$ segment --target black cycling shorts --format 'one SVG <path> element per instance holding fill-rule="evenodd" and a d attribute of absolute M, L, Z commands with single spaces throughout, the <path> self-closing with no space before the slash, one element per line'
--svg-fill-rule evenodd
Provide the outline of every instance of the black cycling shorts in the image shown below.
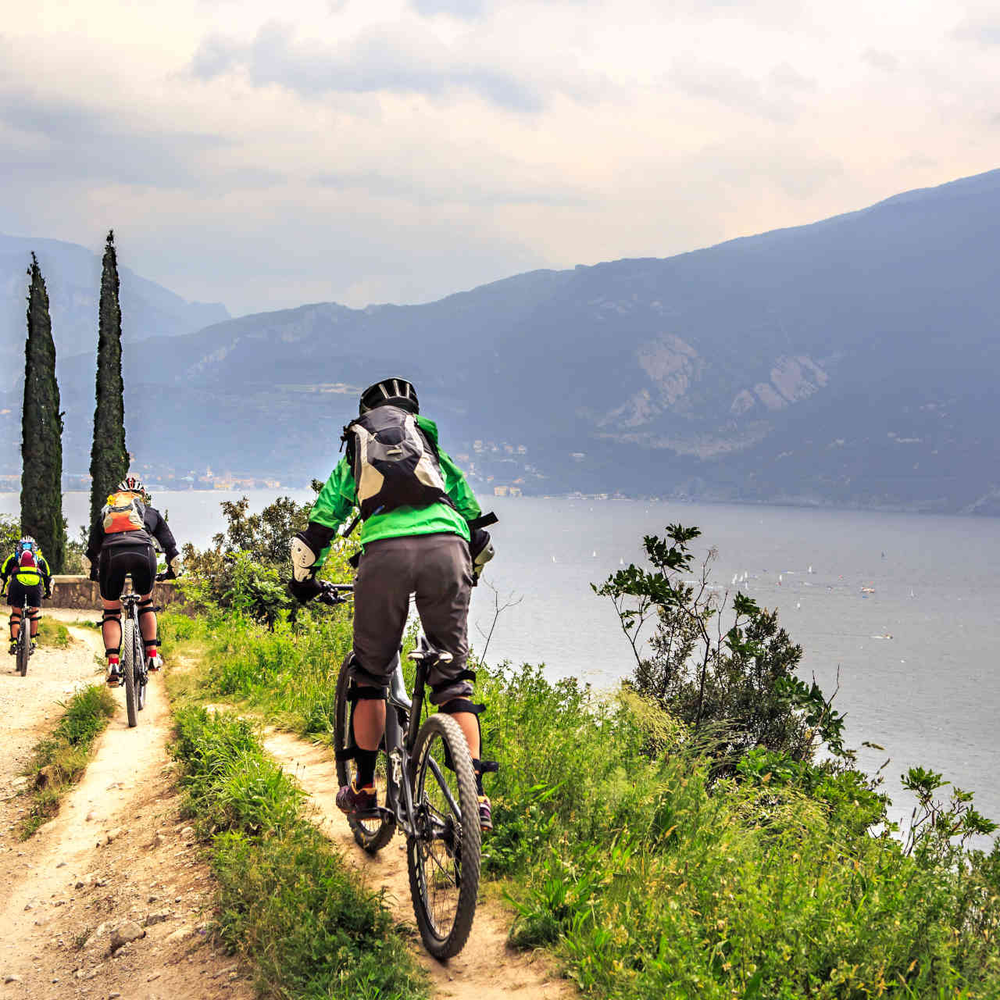
<path fill-rule="evenodd" d="M 131 574 L 133 592 L 144 596 L 152 591 L 155 580 L 157 562 L 154 547 L 149 544 L 103 546 L 99 557 L 98 568 L 100 593 L 102 598 L 109 601 L 119 601 L 124 588 L 126 574 Z"/>
<path fill-rule="evenodd" d="M 43 592 L 42 583 L 28 586 L 21 584 L 16 578 L 12 578 L 8 587 L 8 600 L 10 607 L 19 609 L 23 606 L 25 594 L 28 596 L 28 608 L 40 608 Z"/>

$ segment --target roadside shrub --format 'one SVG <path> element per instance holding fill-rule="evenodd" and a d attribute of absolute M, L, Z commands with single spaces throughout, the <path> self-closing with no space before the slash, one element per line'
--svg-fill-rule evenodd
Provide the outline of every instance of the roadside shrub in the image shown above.
<path fill-rule="evenodd" d="M 272 628 L 279 620 L 297 617 L 300 607 L 287 591 L 287 582 L 291 578 L 290 541 L 295 533 L 305 528 L 312 505 L 296 503 L 288 497 L 279 497 L 257 514 L 250 514 L 248 497 L 235 501 L 223 501 L 221 505 L 227 528 L 212 538 L 212 547 L 199 552 L 189 543 L 182 550 L 186 573 L 180 584 L 185 598 L 197 607 L 210 612 L 232 611 Z M 322 575 L 327 579 L 348 579 L 351 571 L 346 561 L 351 552 L 347 542 L 335 542 Z M 313 482 L 314 490 L 323 484 Z"/>
<path fill-rule="evenodd" d="M 652 535 L 643 538 L 649 570 L 633 564 L 611 575 L 595 592 L 612 600 L 637 664 L 629 685 L 675 717 L 692 725 L 695 736 L 715 759 L 714 776 L 732 774 L 745 752 L 759 746 L 797 760 L 808 760 L 821 742 L 834 754 L 845 754 L 842 742 L 843 720 L 815 684 L 806 687 L 795 675 L 803 651 L 778 624 L 777 611 L 760 608 L 754 600 L 737 591 L 729 608 L 709 583 L 709 572 L 716 553 L 712 549 L 698 572 L 688 543 L 701 535 L 700 529 L 669 525 L 665 539 Z M 647 656 L 640 635 L 647 622 L 656 623 Z M 685 577 L 697 572 L 695 582 L 685 582 Z M 722 624 L 724 614 L 730 615 L 729 625 Z"/>
<path fill-rule="evenodd" d="M 12 515 L 2 514 L 0 520 L 0 559 L 6 559 L 8 555 L 12 554 L 17 543 L 21 537 L 20 518 Z"/>

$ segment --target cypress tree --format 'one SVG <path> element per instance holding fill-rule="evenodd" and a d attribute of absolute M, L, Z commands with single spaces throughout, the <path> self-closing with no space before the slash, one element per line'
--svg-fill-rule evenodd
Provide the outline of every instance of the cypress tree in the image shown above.
<path fill-rule="evenodd" d="M 124 390 L 121 361 L 121 313 L 119 301 L 119 282 L 113 232 L 109 230 L 103 260 L 99 313 L 99 333 L 96 384 L 96 403 L 90 472 L 92 480 L 91 491 L 91 525 L 95 522 L 108 496 L 128 471 L 129 459 L 126 447 L 124 419 Z"/>
<path fill-rule="evenodd" d="M 31 279 L 28 299 L 24 394 L 22 427 L 21 531 L 36 538 L 54 573 L 61 572 L 64 560 L 66 539 L 62 508 L 62 435 L 63 424 L 55 368 L 56 354 L 51 329 L 47 289 L 34 253 L 28 273 Z"/>

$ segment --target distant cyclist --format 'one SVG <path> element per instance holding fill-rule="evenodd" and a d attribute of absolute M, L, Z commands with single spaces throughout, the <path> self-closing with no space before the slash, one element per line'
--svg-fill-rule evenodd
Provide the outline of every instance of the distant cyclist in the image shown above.
<path fill-rule="evenodd" d="M 472 757 L 480 799 L 480 822 L 484 830 L 492 829 L 491 807 L 482 787 L 481 734 L 477 716 L 483 707 L 471 703 L 473 673 L 467 671 L 467 621 L 472 587 L 493 552 L 489 534 L 476 524 L 482 520 L 480 508 L 460 469 L 439 446 L 437 426 L 420 413 L 415 388 L 405 379 L 391 378 L 375 383 L 361 394 L 358 418 L 344 429 L 347 454 L 337 465 L 316 500 L 307 528 L 291 541 L 294 576 L 289 588 L 301 602 L 321 592 L 315 574 L 323 564 L 331 541 L 357 505 L 360 509 L 362 556 L 354 588 L 353 677 L 358 687 L 376 695 L 359 699 L 352 716 L 357 769 L 355 782 L 338 790 L 337 806 L 348 815 L 364 815 L 378 808 L 374 783 L 379 745 L 385 726 L 385 701 L 372 690 L 388 687 L 393 663 L 404 634 L 411 592 L 416 594 L 416 605 L 426 636 L 433 645 L 452 654 L 452 662 L 439 664 L 429 673 L 430 700 L 455 719 L 464 732 Z"/>
<path fill-rule="evenodd" d="M 26 535 L 17 542 L 14 552 L 6 558 L 0 571 L 2 588 L 6 588 L 11 611 L 9 620 L 11 641 L 9 651 L 12 655 L 16 652 L 25 595 L 28 599 L 28 615 L 30 623 L 31 649 L 34 648 L 40 620 L 40 603 L 44 593 L 45 598 L 51 597 L 51 571 L 35 539 Z"/>
<path fill-rule="evenodd" d="M 131 574 L 132 590 L 141 596 L 138 614 L 148 668 L 155 671 L 162 663 L 159 653 L 156 616 L 152 606 L 152 591 L 156 576 L 157 560 L 153 539 L 160 543 L 168 563 L 167 578 L 173 578 L 180 573 L 180 559 L 174 536 L 160 513 L 148 503 L 149 499 L 140 480 L 130 475 L 121 481 L 102 509 L 91 530 L 84 564 L 92 579 L 98 580 L 103 605 L 102 630 L 108 664 L 107 685 L 118 686 L 121 681 L 120 655 L 121 637 L 121 598 L 127 574 Z"/>

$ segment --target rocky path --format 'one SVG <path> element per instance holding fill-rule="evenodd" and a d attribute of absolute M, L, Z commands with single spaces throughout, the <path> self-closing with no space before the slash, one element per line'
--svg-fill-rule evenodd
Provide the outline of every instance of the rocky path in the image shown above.
<path fill-rule="evenodd" d="M 102 679 L 95 657 L 103 648 L 98 632 L 71 627 L 72 643 L 67 650 L 39 649 L 31 660 L 27 678 L 14 675 L 11 663 L 0 662 L 0 709 L 4 750 L 0 759 L 0 998 L 80 997 L 167 1000 L 226 997 L 250 998 L 253 994 L 244 969 L 212 949 L 205 934 L 211 885 L 191 828 L 179 816 L 179 799 L 166 746 L 171 721 L 162 678 L 154 675 L 138 728 L 128 729 L 121 693 L 118 711 L 101 739 L 82 782 L 65 796 L 58 815 L 21 844 L 14 829 L 26 803 L 17 793 L 20 774 L 35 743 L 50 729 L 75 687 Z M 67 623 L 78 619 L 80 612 L 54 612 Z"/>
<path fill-rule="evenodd" d="M 481 898 L 470 937 L 463 951 L 448 963 L 437 962 L 421 947 L 411 905 L 404 840 L 399 835 L 373 858 L 357 846 L 345 818 L 334 805 L 338 782 L 331 752 L 321 745 L 307 743 L 287 733 L 270 730 L 265 739 L 265 748 L 298 782 L 311 799 L 319 827 L 365 875 L 371 885 L 385 887 L 386 898 L 396 920 L 412 926 L 415 940 L 414 952 L 431 977 L 435 995 L 460 1000 L 499 1000 L 513 996 L 526 1000 L 550 1000 L 576 997 L 576 991 L 568 981 L 557 978 L 553 964 L 541 953 L 528 954 L 512 951 L 506 944 L 509 916 L 498 906 Z"/>

